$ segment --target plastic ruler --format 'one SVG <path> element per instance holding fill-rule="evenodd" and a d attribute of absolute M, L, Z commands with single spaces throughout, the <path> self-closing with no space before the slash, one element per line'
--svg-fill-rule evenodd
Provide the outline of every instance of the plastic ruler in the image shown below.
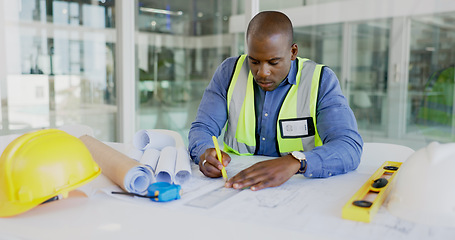
<path fill-rule="evenodd" d="M 241 191 L 242 190 L 238 190 L 231 188 L 225 188 L 224 186 L 215 189 L 198 197 L 197 197 L 186 203 L 186 205 L 196 207 L 203 208 L 207 208 L 205 209 L 211 208 L 218 204 L 235 195 Z"/>

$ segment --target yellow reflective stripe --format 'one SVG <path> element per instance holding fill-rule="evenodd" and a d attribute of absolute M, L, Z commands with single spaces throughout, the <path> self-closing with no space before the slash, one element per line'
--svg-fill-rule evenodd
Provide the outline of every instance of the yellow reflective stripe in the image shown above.
<path fill-rule="evenodd" d="M 251 156 L 255 154 L 252 153 L 246 153 L 242 154 L 236 150 L 230 147 L 225 143 L 224 144 L 224 151 L 227 152 L 231 152 L 241 156 Z"/>
<path fill-rule="evenodd" d="M 297 118 L 297 96 L 298 85 L 292 85 L 285 98 L 279 113 L 278 119 L 292 119 Z M 279 147 L 280 152 L 284 153 L 285 152 L 289 152 L 297 150 L 303 150 L 303 144 L 300 138 L 282 138 L 279 121 L 278 120 L 276 124 L 277 130 L 277 139 Z"/>
<path fill-rule="evenodd" d="M 256 146 L 255 129 L 255 124 L 256 120 L 254 104 L 254 89 L 253 78 L 251 70 L 248 75 L 247 85 L 245 98 L 243 102 L 241 112 L 240 110 L 239 118 L 236 131 L 236 136 L 237 142 L 244 143 L 249 146 Z"/>
<path fill-rule="evenodd" d="M 292 85 L 289 90 L 283 102 L 280 110 L 278 119 L 284 119 L 297 118 L 297 113 L 296 108 L 297 110 L 297 100 L 298 86 L 296 85 Z M 279 124 L 277 121 L 277 126 L 279 126 Z"/>
<path fill-rule="evenodd" d="M 310 60 L 306 58 L 302 58 L 298 57 L 298 71 L 296 77 L 296 85 L 298 86 L 300 82 L 301 78 L 302 71 L 303 67 L 303 64 L 304 62 Z"/>
<path fill-rule="evenodd" d="M 283 102 L 279 115 L 278 119 L 288 119 L 297 118 L 297 95 L 303 67 L 303 63 L 309 59 L 305 59 L 299 58 L 298 65 L 298 70 L 296 76 L 296 85 L 292 85 L 290 89 Z M 279 121 L 278 120 L 276 125 L 277 129 L 277 139 L 279 147 L 281 153 L 284 153 L 299 150 L 304 150 L 302 140 L 299 138 L 288 138 L 286 139 L 282 138 L 281 134 Z"/>
<path fill-rule="evenodd" d="M 238 76 L 241 70 L 241 66 L 242 66 L 244 61 L 246 57 L 246 55 L 241 55 L 239 58 L 235 67 L 235 70 L 231 80 L 230 86 L 229 86 L 227 94 L 227 108 L 229 112 L 229 108 L 231 100 L 235 86 L 237 82 Z"/>
<path fill-rule="evenodd" d="M 319 80 L 320 80 L 321 72 L 323 65 L 318 64 L 315 69 L 313 76 L 311 88 L 310 107 L 310 115 L 312 116 L 314 125 L 315 127 L 315 132 L 314 141 L 315 147 L 320 146 L 322 146 L 322 141 L 318 133 L 316 125 L 316 108 L 318 96 Z"/>

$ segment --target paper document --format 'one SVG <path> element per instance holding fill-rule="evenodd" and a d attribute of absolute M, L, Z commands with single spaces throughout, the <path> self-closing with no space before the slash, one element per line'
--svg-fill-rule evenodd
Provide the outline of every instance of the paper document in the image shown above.
<path fill-rule="evenodd" d="M 221 187 L 216 189 L 196 198 L 186 203 L 187 206 L 191 206 L 196 207 L 209 209 L 235 195 L 241 191 L 242 190 L 238 190 L 231 188 L 226 188 L 223 186 Z"/>
<path fill-rule="evenodd" d="M 138 157 L 140 162 L 150 167 L 153 171 L 156 177 L 156 181 L 161 182 L 166 182 L 180 184 L 187 182 L 190 178 L 192 173 L 190 157 L 182 138 L 179 133 L 170 130 L 156 129 L 151 130 L 140 130 L 135 135 L 133 143 L 135 148 L 143 153 Z M 136 154 L 137 157 L 140 154 Z"/>
<path fill-rule="evenodd" d="M 156 130 L 141 130 L 136 133 L 133 140 L 133 144 L 137 149 L 141 150 L 145 150 L 148 148 L 154 148 L 161 151 L 164 148 L 168 146 L 175 146 L 175 140 L 172 136 Z"/>
<path fill-rule="evenodd" d="M 177 148 L 176 162 L 175 165 L 175 183 L 178 184 L 182 184 L 189 180 L 191 176 L 191 170 L 190 157 L 188 152 L 184 146 Z"/>
<path fill-rule="evenodd" d="M 124 190 L 128 192 L 140 194 L 145 194 L 149 185 L 155 181 L 152 171 L 144 165 L 130 158 L 125 155 L 90 136 L 86 135 L 79 138 L 85 145 L 91 153 L 93 158 L 101 168 L 103 174 L 105 175 Z"/>
<path fill-rule="evenodd" d="M 155 172 L 160 155 L 160 151 L 156 149 L 152 148 L 149 148 L 145 150 L 139 161 L 144 164 L 150 166 L 153 170 Z"/>
<path fill-rule="evenodd" d="M 162 149 L 156 169 L 156 178 L 158 182 L 164 182 L 173 183 L 174 181 L 175 162 L 176 162 L 177 151 L 175 147 L 169 146 Z"/>

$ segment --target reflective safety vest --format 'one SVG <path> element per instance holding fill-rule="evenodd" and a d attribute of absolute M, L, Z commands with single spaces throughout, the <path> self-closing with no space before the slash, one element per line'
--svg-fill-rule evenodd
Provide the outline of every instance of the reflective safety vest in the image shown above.
<path fill-rule="evenodd" d="M 278 119 L 276 123 L 277 135 L 277 144 L 279 153 L 283 156 L 293 151 L 307 151 L 322 145 L 316 126 L 316 108 L 318 93 L 319 82 L 323 65 L 321 65 L 307 59 L 297 58 L 298 65 L 298 69 L 296 77 L 296 84 L 291 86 L 279 110 Z M 224 150 L 241 155 L 253 155 L 256 150 L 256 126 L 255 103 L 253 77 L 248 65 L 248 61 L 245 61 L 247 55 L 241 55 L 237 61 L 228 90 L 227 97 L 228 120 L 224 140 Z"/>

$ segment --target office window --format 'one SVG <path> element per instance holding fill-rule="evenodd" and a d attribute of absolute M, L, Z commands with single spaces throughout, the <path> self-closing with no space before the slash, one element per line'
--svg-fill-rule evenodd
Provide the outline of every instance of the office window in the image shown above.
<path fill-rule="evenodd" d="M 6 54 L 2 54 L 3 62 L 7 63 L 6 72 L 1 74 L 0 87 L 8 90 L 6 96 L 2 96 L 2 134 L 21 133 L 36 129 L 58 127 L 65 124 L 84 124 L 94 128 L 96 136 L 103 140 L 115 140 L 116 134 L 116 120 L 117 108 L 116 103 L 114 67 L 115 43 L 114 0 L 94 1 L 49 1 L 23 0 L 19 1 L 2 1 L 7 14 L 1 16 L 5 23 L 4 30 Z"/>
<path fill-rule="evenodd" d="M 236 41 L 233 45 L 233 47 L 237 49 L 237 51 L 233 51 L 233 56 L 237 55 L 241 55 L 246 53 L 246 42 L 245 33 L 244 32 L 236 34 Z"/>
<path fill-rule="evenodd" d="M 239 9 L 230 1 L 197 0 L 188 2 L 166 1 L 139 1 L 136 26 L 138 31 L 136 43 L 137 55 L 137 67 L 138 77 L 137 82 L 138 110 L 137 115 L 138 129 L 168 129 L 180 132 L 185 137 L 191 123 L 195 118 L 197 109 L 203 93 L 217 67 L 223 60 L 231 55 L 232 45 L 236 36 L 228 33 L 229 28 L 228 23 L 234 7 Z"/>
<path fill-rule="evenodd" d="M 284 1 L 268 0 L 260 0 L 259 5 L 260 3 L 260 10 L 271 10 L 284 9 L 297 7 L 302 6 L 315 5 L 329 3 L 333 2 L 337 2 L 348 1 L 346 0 L 288 0 Z"/>
<path fill-rule="evenodd" d="M 240 14 L 244 14 L 245 12 L 245 0 L 231 0 L 232 3 L 233 15 Z"/>
<path fill-rule="evenodd" d="M 349 103 L 356 117 L 358 125 L 360 130 L 382 132 L 386 130 L 387 94 L 388 89 L 387 84 L 390 20 L 385 20 L 378 20 L 351 24 L 351 35 L 349 38 L 351 42 L 351 48 L 352 50 L 350 54 L 351 60 L 349 79 L 347 79 L 347 86 L 349 94 Z"/>
<path fill-rule="evenodd" d="M 187 36 L 191 36 L 212 35 L 216 33 L 228 33 L 228 21 L 233 12 L 232 7 L 238 7 L 235 2 L 227 1 L 213 0 L 177 1 L 139 1 L 137 15 L 137 29 L 141 32 L 148 32 Z"/>
<path fill-rule="evenodd" d="M 341 75 L 342 53 L 342 24 L 338 23 L 336 24 L 320 25 L 316 26 L 298 27 L 294 27 L 294 41 L 297 45 L 299 50 L 298 56 L 305 58 L 308 58 L 318 63 L 324 64 L 332 69 L 340 79 Z"/>
<path fill-rule="evenodd" d="M 444 142 L 455 140 L 455 126 L 454 89 L 455 75 L 454 70 L 455 64 L 455 24 L 455 13 L 453 13 L 414 17 L 411 20 L 411 27 L 410 52 L 408 97 L 407 132 L 421 134 L 430 141 L 435 140 Z"/>
<path fill-rule="evenodd" d="M 416 13 L 412 10 L 382 8 L 378 18 L 358 12 L 354 16 L 338 15 L 336 9 L 328 15 L 308 15 L 294 22 L 295 40 L 299 47 L 299 55 L 331 67 L 339 78 L 342 88 L 357 118 L 360 131 L 365 140 L 398 143 L 418 148 L 433 140 L 454 142 L 455 130 L 453 88 L 454 48 L 454 12 L 440 13 L 442 5 L 435 5 L 433 14 L 425 15 L 433 9 L 425 9 L 426 13 Z M 116 129 L 118 105 L 115 69 L 122 68 L 114 63 L 116 43 L 115 5 L 113 0 L 80 1 L 72 0 L 26 0 L 12 1 L 0 0 L 0 46 L 3 53 L 0 57 L 1 134 L 20 133 L 32 130 L 74 123 L 90 125 L 101 140 L 117 140 L 118 132 L 126 129 Z M 179 131 L 185 136 L 203 93 L 216 68 L 226 57 L 245 53 L 244 31 L 230 28 L 230 18 L 239 20 L 252 1 L 237 0 L 145 1 L 134 1 L 136 29 L 135 40 L 135 80 L 124 84 L 134 84 L 136 89 L 135 126 L 130 129 L 165 128 Z M 345 0 L 295 0 L 283 1 L 259 0 L 259 10 L 281 10 L 295 17 L 295 10 L 309 5 L 334 6 L 338 2 L 354 10 L 358 4 Z M 391 39 L 391 33 L 400 40 L 399 48 L 406 52 L 399 57 L 390 50 L 396 39 Z M 396 69 L 401 74 L 402 88 L 394 87 L 393 80 L 388 78 Z M 399 66 L 395 69 L 388 69 L 388 65 L 397 61 Z M 391 102 L 394 95 L 400 95 L 399 102 Z M 372 1 L 379 6 L 391 2 Z M 313 26 L 306 25 L 310 16 Z"/>

